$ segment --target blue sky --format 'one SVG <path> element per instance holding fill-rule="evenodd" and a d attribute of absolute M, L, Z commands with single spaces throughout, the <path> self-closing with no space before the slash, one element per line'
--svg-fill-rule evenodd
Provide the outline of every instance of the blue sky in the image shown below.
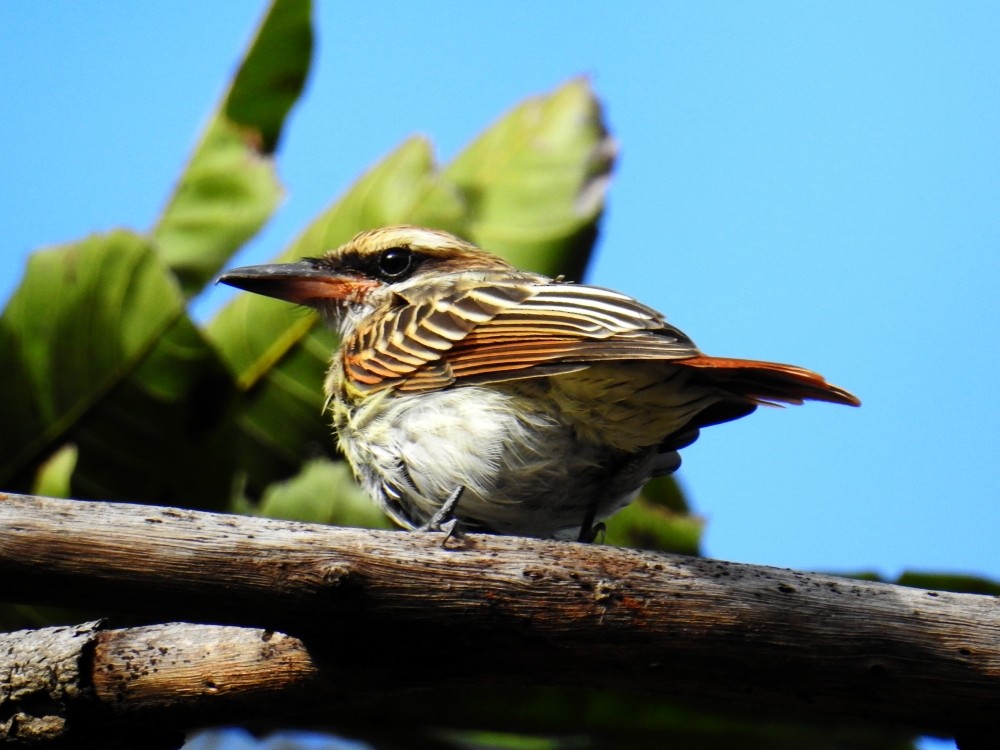
<path fill-rule="evenodd" d="M 591 282 L 627 291 L 663 311 L 710 354 L 780 360 L 814 368 L 864 399 L 861 410 L 822 405 L 759 412 L 744 421 L 707 430 L 686 453 L 680 476 L 698 512 L 708 518 L 707 553 L 726 559 L 838 572 L 870 568 L 891 576 L 906 568 L 975 572 L 1000 578 L 1000 463 L 996 433 L 1000 410 L 990 382 L 1000 367 L 1000 9 L 997 3 L 588 3 L 510 1 L 503 3 L 322 3 L 317 12 L 318 52 L 307 94 L 292 116 L 278 158 L 288 195 L 281 212 L 237 262 L 260 262 L 274 254 L 363 170 L 412 132 L 430 135 L 444 161 L 517 101 L 585 73 L 602 99 L 621 152 Z M 150 227 L 257 20 L 257 9 L 244 2 L 141 4 L 84 2 L 0 4 L 0 237 L 0 300 L 10 295 L 30 250 L 120 225 Z M 226 297 L 219 290 L 198 305 L 203 315 Z"/>

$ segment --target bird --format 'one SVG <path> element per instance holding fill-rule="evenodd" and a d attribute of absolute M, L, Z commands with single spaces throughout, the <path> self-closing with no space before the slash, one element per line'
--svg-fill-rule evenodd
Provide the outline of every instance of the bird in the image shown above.
<path fill-rule="evenodd" d="M 806 399 L 858 406 L 860 399 L 809 370 L 786 364 L 705 355 L 659 312 L 621 292 L 518 269 L 506 260 L 446 231 L 403 224 L 362 231 L 337 249 L 296 262 L 240 267 L 221 275 L 220 283 L 315 309 L 341 335 L 324 382 L 326 402 L 339 443 L 360 484 L 397 524 L 407 529 L 447 527 L 449 533 L 478 532 L 591 542 L 605 520 L 633 501 L 649 479 L 674 472 L 681 465 L 678 451 L 697 439 L 702 428 L 746 416 L 760 405 L 801 404 Z"/>

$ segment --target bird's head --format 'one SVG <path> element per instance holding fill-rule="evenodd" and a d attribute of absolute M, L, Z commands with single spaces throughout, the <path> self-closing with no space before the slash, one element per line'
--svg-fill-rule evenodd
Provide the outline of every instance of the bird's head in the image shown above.
<path fill-rule="evenodd" d="M 222 275 L 218 281 L 244 290 L 315 308 L 343 328 L 395 298 L 410 300 L 454 284 L 456 275 L 515 271 L 514 267 L 502 259 L 444 231 L 406 225 L 379 228 L 362 232 L 340 247 L 322 256 L 285 264 L 271 264 L 236 268 Z"/>

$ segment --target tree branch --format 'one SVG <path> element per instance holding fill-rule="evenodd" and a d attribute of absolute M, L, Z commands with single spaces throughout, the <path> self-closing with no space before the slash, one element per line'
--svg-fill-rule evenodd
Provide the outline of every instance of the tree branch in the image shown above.
<path fill-rule="evenodd" d="M 978 737 L 995 730 L 1000 702 L 1000 602 L 992 597 L 921 590 L 787 570 L 592 545 L 473 535 L 441 547 L 442 534 L 367 531 L 153 507 L 0 494 L 0 596 L 5 599 L 144 613 L 149 618 L 249 624 L 282 630 L 307 641 L 315 668 L 338 677 L 324 681 L 326 697 L 355 698 L 394 690 L 503 682 L 514 685 L 565 685 L 638 690 L 757 712 L 816 721 L 879 722 L 914 731 Z"/>

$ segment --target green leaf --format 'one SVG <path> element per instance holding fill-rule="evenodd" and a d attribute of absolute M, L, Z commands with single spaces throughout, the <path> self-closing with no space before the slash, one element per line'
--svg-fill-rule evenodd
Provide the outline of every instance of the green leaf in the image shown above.
<path fill-rule="evenodd" d="M 233 81 L 223 106 L 224 116 L 247 133 L 247 140 L 260 144 L 260 149 L 268 155 L 275 151 L 287 115 L 301 94 L 309 71 L 313 42 L 311 14 L 313 6 L 309 0 L 274 0 L 261 24 Z"/>
<path fill-rule="evenodd" d="M 700 543 L 705 524 L 704 519 L 691 513 L 676 479 L 672 476 L 661 476 L 648 481 L 638 498 L 631 504 L 606 521 L 606 533 L 604 542 L 610 545 L 654 550 L 700 556 Z"/>
<path fill-rule="evenodd" d="M 243 457 L 236 388 L 216 352 L 184 313 L 184 295 L 197 291 L 241 244 L 259 229 L 277 204 L 281 192 L 269 154 L 276 146 L 285 117 L 303 87 L 311 53 L 310 3 L 306 0 L 273 1 L 218 112 L 212 119 L 150 241 L 121 232 L 32 257 L 25 280 L 0 323 L 0 351 L 6 366 L 0 376 L 4 391 L 20 397 L 0 407 L 0 420 L 15 426 L 0 433 L 0 482 L 27 491 L 32 481 L 55 492 L 69 480 L 73 495 L 222 507 L 239 484 L 237 456 Z M 63 462 L 46 463 L 35 478 L 34 471 L 56 446 L 68 442 L 77 446 L 75 467 Z M 285 455 L 281 468 L 288 474 L 298 468 L 301 456 L 289 465 Z"/>
<path fill-rule="evenodd" d="M 57 449 L 55 453 L 42 463 L 37 472 L 32 493 L 38 495 L 68 498 L 72 496 L 71 489 L 71 479 L 76 466 L 79 452 L 76 445 L 68 443 Z"/>
<path fill-rule="evenodd" d="M 696 555 L 700 554 L 700 541 L 705 523 L 703 519 L 676 507 L 676 500 L 682 500 L 679 489 L 671 477 L 661 477 L 650 482 L 637 500 L 606 521 L 606 534 L 604 542 L 611 545 Z M 673 496 L 670 502 L 657 501 L 655 496 L 666 491 Z"/>
<path fill-rule="evenodd" d="M 233 491 L 232 407 L 235 389 L 213 350 L 185 314 L 181 293 L 145 238 L 121 231 L 65 247 L 36 253 L 30 258 L 26 276 L 0 321 L 0 355 L 6 366 L 0 370 L 1 392 L 19 396 L 0 401 L 0 419 L 8 427 L 0 432 L 0 486 L 45 494 L 167 503 L 201 507 L 223 507 Z"/>
<path fill-rule="evenodd" d="M 704 748 L 708 750 L 769 750 L 799 748 L 822 750 L 914 750 L 911 735 L 891 726 L 816 726 L 770 716 L 760 717 L 724 708 L 701 707 L 659 696 L 610 690 L 589 690 L 570 687 L 534 687 L 528 677 L 518 688 L 465 686 L 458 688 L 436 688 L 413 694 L 404 702 L 354 701 L 346 707 L 332 707 L 334 724 L 339 711 L 358 726 L 405 727 L 404 733 L 389 736 L 411 747 L 414 737 L 429 737 L 450 743 L 447 747 L 476 748 L 614 748 L 644 750 L 651 748 Z"/>
<path fill-rule="evenodd" d="M 954 592 L 1000 596 L 1000 583 L 983 577 L 965 574 L 943 573 L 937 573 L 922 571 L 904 571 L 896 581 L 897 584 L 916 588 L 929 589 Z"/>
<path fill-rule="evenodd" d="M 263 495 L 259 510 L 261 514 L 269 517 L 363 528 L 394 528 L 392 523 L 355 482 L 345 462 L 334 462 L 324 459 L 316 459 L 306 463 L 299 474 L 289 480 L 272 484 Z"/>
<path fill-rule="evenodd" d="M 308 73 L 312 47 L 311 4 L 306 0 L 274 0 L 250 47 L 219 110 L 210 121 L 152 234 L 165 263 L 175 273 L 186 296 L 192 296 L 213 278 L 228 258 L 261 228 L 279 204 L 282 192 L 271 157 L 287 114 L 302 90 Z"/>
<path fill-rule="evenodd" d="M 585 79 L 575 79 L 549 95 L 527 99 L 478 138 L 444 171 L 444 177 L 455 185 L 469 205 L 468 234 L 479 245 L 504 256 L 516 266 L 555 276 L 562 273 L 576 279 L 581 277 L 596 235 L 596 222 L 603 208 L 616 148 L 603 123 L 599 104 Z"/>
<path fill-rule="evenodd" d="M 913 588 L 995 596 L 1000 596 L 1000 582 L 976 575 L 956 573 L 919 571 L 904 571 L 898 578 L 885 577 L 874 570 L 845 572 L 837 571 L 832 574 L 866 581 L 892 583 Z"/>
<path fill-rule="evenodd" d="M 322 412 L 323 401 L 322 384 L 326 365 L 334 340 L 331 332 L 317 327 L 303 339 L 247 391 L 240 391 L 233 436 L 230 441 L 234 465 L 242 473 L 243 493 L 258 500 L 268 485 L 294 475 L 305 461 L 313 457 L 335 458 L 335 443 L 329 422 Z"/>
<path fill-rule="evenodd" d="M 0 392 L 18 395 L 0 402 L 0 486 L 30 490 L 36 467 L 61 444 L 66 433 L 144 358 L 166 330 L 183 314 L 183 299 L 169 274 L 144 238 L 121 230 L 107 235 L 94 236 L 76 244 L 35 253 L 29 260 L 25 276 L 0 319 Z"/>
<path fill-rule="evenodd" d="M 234 465 L 236 391 L 229 375 L 196 326 L 186 315 L 179 317 L 158 339 L 155 346 L 124 379 L 81 418 L 69 434 L 81 452 L 72 480 L 73 496 L 219 509 L 226 507 L 239 474 Z"/>

